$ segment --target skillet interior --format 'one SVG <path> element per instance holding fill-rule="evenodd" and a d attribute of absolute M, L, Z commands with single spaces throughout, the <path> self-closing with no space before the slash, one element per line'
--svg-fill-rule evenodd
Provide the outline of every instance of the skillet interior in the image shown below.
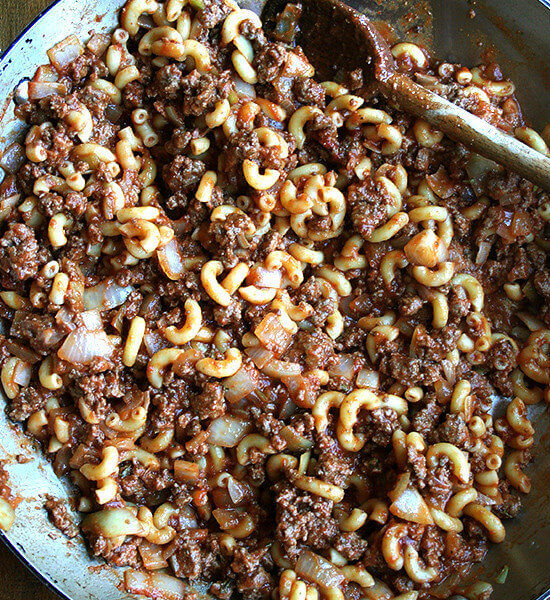
<path fill-rule="evenodd" d="M 375 19 L 387 20 L 393 23 L 397 34 L 436 49 L 436 55 L 468 65 L 476 64 L 489 43 L 498 49 L 495 54 L 505 72 L 517 85 L 519 99 L 529 119 L 538 128 L 550 121 L 550 111 L 547 100 L 550 87 L 550 71 L 543 62 L 550 54 L 550 4 L 545 0 L 477 0 L 348 0 L 349 4 Z M 46 493 L 63 498 L 67 496 L 67 491 L 54 474 L 49 464 L 38 452 L 36 446 L 0 412 L 0 459 L 7 459 L 13 490 L 23 498 L 17 510 L 17 521 L 5 539 L 17 553 L 63 595 L 71 600 L 124 600 L 132 597 L 116 588 L 122 575 L 90 558 L 81 539 L 68 541 L 48 522 L 41 498 Z M 492 600 L 532 600 L 550 597 L 549 543 L 550 533 L 550 437 L 548 433 L 548 416 L 541 407 L 536 407 L 541 418 L 533 417 L 542 441 L 535 447 L 536 461 L 529 471 L 533 484 L 533 492 L 525 499 L 523 512 L 515 519 L 507 523 L 507 541 L 492 549 L 480 575 L 491 582 L 505 564 L 510 566 L 506 584 L 496 585 Z M 84 40 L 90 31 L 106 31 L 115 26 L 115 11 L 123 4 L 124 0 L 58 0 L 9 49 L 0 63 L 0 98 L 4 99 L 23 78 L 32 74 L 39 64 L 46 62 L 46 50 L 72 32 Z M 0 151 L 21 133 L 21 124 L 14 119 L 12 107 L 2 102 L 0 106 Z M 241 0 L 241 6 L 258 10 L 255 0 Z M 18 464 L 14 459 L 18 454 L 34 459 L 26 464 Z M 476 19 L 468 17 L 470 8 L 476 11 Z M 415 24 L 421 28 L 416 34 Z"/>

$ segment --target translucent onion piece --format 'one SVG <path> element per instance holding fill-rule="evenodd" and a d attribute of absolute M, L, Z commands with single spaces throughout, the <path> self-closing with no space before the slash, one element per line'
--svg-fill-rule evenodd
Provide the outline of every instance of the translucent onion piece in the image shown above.
<path fill-rule="evenodd" d="M 250 84 L 244 81 L 239 77 L 235 75 L 233 78 L 235 89 L 240 96 L 244 96 L 252 98 L 256 97 L 255 88 Z"/>
<path fill-rule="evenodd" d="M 30 383 L 31 375 L 31 366 L 28 362 L 20 361 L 14 371 L 13 376 L 13 381 L 19 385 L 26 387 Z"/>
<path fill-rule="evenodd" d="M 26 161 L 25 150 L 21 144 L 14 142 L 7 147 L 0 158 L 0 166 L 10 173 L 15 173 L 22 165 Z M 12 197 L 5 199 L 3 199 L 1 205 L 8 201 L 12 200 Z"/>
<path fill-rule="evenodd" d="M 246 354 L 250 357 L 256 366 L 261 369 L 274 359 L 273 353 L 266 349 L 261 347 L 251 347 L 246 350 Z"/>
<path fill-rule="evenodd" d="M 180 280 L 185 271 L 185 267 L 178 240 L 172 237 L 172 240 L 161 248 L 157 250 L 157 259 L 162 270 L 170 280 Z"/>
<path fill-rule="evenodd" d="M 106 280 L 101 283 L 89 288 L 84 291 L 84 307 L 88 310 L 94 309 L 109 310 L 117 307 L 123 304 L 133 290 L 132 286 L 121 287 L 111 280 Z"/>
<path fill-rule="evenodd" d="M 83 531 L 110 538 L 128 535 L 137 535 L 143 533 L 143 527 L 140 521 L 128 510 L 124 508 L 109 508 L 104 510 L 86 515 L 82 522 L 82 527 Z"/>
<path fill-rule="evenodd" d="M 304 550 L 301 554 L 297 562 L 295 570 L 298 576 L 310 582 L 318 585 L 325 590 L 335 587 L 339 589 L 345 583 L 345 578 L 341 571 L 331 563 L 322 557 L 308 550 Z"/>
<path fill-rule="evenodd" d="M 114 350 L 114 346 L 108 338 L 103 330 L 88 331 L 84 326 L 75 330 L 69 334 L 58 351 L 58 357 L 76 365 L 87 365 L 97 358 L 109 358 L 112 354 Z"/>
<path fill-rule="evenodd" d="M 47 52 L 47 54 L 54 67 L 61 70 L 72 62 L 82 54 L 83 54 L 84 50 L 78 38 L 74 35 L 71 35 L 66 38 L 52 47 Z"/>
<path fill-rule="evenodd" d="M 28 83 L 28 96 L 30 100 L 36 100 L 49 97 L 55 95 L 66 93 L 66 88 L 63 84 L 55 82 L 31 82 Z"/>
<path fill-rule="evenodd" d="M 225 390 L 225 397 L 228 402 L 235 403 L 247 396 L 258 387 L 259 381 L 259 374 L 252 364 L 244 364 L 233 376 L 226 378 L 223 382 Z"/>
<path fill-rule="evenodd" d="M 247 282 L 249 285 L 253 285 L 260 288 L 272 288 L 279 289 L 281 286 L 282 278 L 282 274 L 280 270 L 270 270 L 260 266 L 252 268 L 247 277 Z"/>
<path fill-rule="evenodd" d="M 210 444 L 218 445 L 224 447 L 235 447 L 243 437 L 250 431 L 251 427 L 250 421 L 231 415 L 224 415 L 212 421 L 207 430 L 209 435 L 208 440 Z"/>
<path fill-rule="evenodd" d="M 180 579 L 161 573 L 149 573 L 132 569 L 128 569 L 124 574 L 124 585 L 127 592 L 140 595 L 157 600 L 183 600 L 191 594 L 194 590 Z"/>
<path fill-rule="evenodd" d="M 84 327 L 90 331 L 101 329 L 103 328 L 103 324 L 100 313 L 97 309 L 93 309 L 81 313 L 80 317 L 81 317 Z"/>
<path fill-rule="evenodd" d="M 418 490 L 409 487 L 402 492 L 389 507 L 389 511 L 394 515 L 404 520 L 424 525 L 433 524 L 433 520 L 428 507 Z"/>

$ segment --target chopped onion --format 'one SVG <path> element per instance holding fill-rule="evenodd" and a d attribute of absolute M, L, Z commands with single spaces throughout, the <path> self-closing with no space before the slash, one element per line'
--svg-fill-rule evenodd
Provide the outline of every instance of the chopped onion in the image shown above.
<path fill-rule="evenodd" d="M 329 374 L 334 377 L 340 377 L 351 381 L 355 374 L 355 362 L 353 356 L 346 354 L 339 354 L 339 362 L 328 369 Z"/>
<path fill-rule="evenodd" d="M 229 508 L 217 508 L 212 511 L 212 514 L 218 523 L 221 529 L 227 530 L 236 526 L 239 524 L 239 520 L 241 516 L 241 512 L 239 509 Z"/>
<path fill-rule="evenodd" d="M 288 426 L 284 426 L 280 432 L 280 436 L 286 441 L 287 445 L 287 449 L 293 452 L 303 451 L 308 449 L 313 446 L 313 442 L 305 437 L 297 433 L 295 430 Z"/>
<path fill-rule="evenodd" d="M 258 387 L 259 381 L 259 373 L 253 365 L 249 363 L 245 363 L 241 367 L 233 376 L 224 379 L 223 384 L 225 391 L 225 397 L 228 402 L 233 403 L 237 402 L 247 396 Z"/>
<path fill-rule="evenodd" d="M 293 336 L 292 332 L 287 329 L 279 315 L 269 311 L 255 329 L 254 333 L 266 349 L 279 355 L 287 348 Z"/>
<path fill-rule="evenodd" d="M 25 161 L 26 157 L 24 148 L 21 144 L 14 142 L 7 147 L 3 152 L 0 159 L 0 166 L 10 173 L 15 173 L 22 165 Z M 2 199 L 2 205 L 6 200 L 7 199 Z"/>
<path fill-rule="evenodd" d="M 61 70 L 83 54 L 84 50 L 76 35 L 71 35 L 55 45 L 46 52 L 51 62 L 56 68 Z"/>
<path fill-rule="evenodd" d="M 261 288 L 273 288 L 278 289 L 281 287 L 282 279 L 282 274 L 280 270 L 270 270 L 260 266 L 256 266 L 251 269 L 246 279 L 248 284 Z"/>
<path fill-rule="evenodd" d="M 227 489 L 230 497 L 234 505 L 245 504 L 250 500 L 251 495 L 251 491 L 249 486 L 236 479 L 232 476 L 230 476 L 227 481 Z"/>
<path fill-rule="evenodd" d="M 58 82 L 59 78 L 58 74 L 52 66 L 51 64 L 39 66 L 32 81 L 49 82 Z"/>
<path fill-rule="evenodd" d="M 87 365 L 97 358 L 109 358 L 112 354 L 114 350 L 114 346 L 106 335 L 105 331 L 101 330 L 90 331 L 84 327 L 80 327 L 69 334 L 58 351 L 58 357 L 73 364 Z"/>
<path fill-rule="evenodd" d="M 90 331 L 98 330 L 103 328 L 103 324 L 99 310 L 95 309 L 83 311 L 80 315 L 84 327 Z"/>
<path fill-rule="evenodd" d="M 153 331 L 145 334 L 144 339 L 144 344 L 149 356 L 153 356 L 156 352 L 160 350 L 171 346 L 170 342 L 164 337 L 160 331 Z"/>
<path fill-rule="evenodd" d="M 308 550 L 304 550 L 298 559 L 296 566 L 296 573 L 305 580 L 318 585 L 325 590 L 332 588 L 341 589 L 345 581 L 345 577 L 340 570 L 327 560 L 320 556 Z"/>
<path fill-rule="evenodd" d="M 159 572 L 148 573 L 140 570 L 129 569 L 124 572 L 124 584 L 125 590 L 129 593 L 140 595 L 157 600 L 185 600 L 194 590 L 182 580 Z"/>
<path fill-rule="evenodd" d="M 82 522 L 82 530 L 88 532 L 110 538 L 114 538 L 127 535 L 137 535 L 143 533 L 143 527 L 140 521 L 128 510 L 124 508 L 109 508 L 85 516 Z"/>
<path fill-rule="evenodd" d="M 309 373 L 304 375 L 281 376 L 282 383 L 286 386 L 292 399 L 296 405 L 302 408 L 312 408 L 318 395 L 319 383 L 317 376 L 313 373 Z"/>
<path fill-rule="evenodd" d="M 246 419 L 230 415 L 224 415 L 211 422 L 208 428 L 208 443 L 225 447 L 235 447 L 240 441 L 251 429 L 251 423 Z"/>
<path fill-rule="evenodd" d="M 261 370 L 267 364 L 274 359 L 273 353 L 266 349 L 258 346 L 259 347 L 251 347 L 245 350 L 246 353 L 252 360 L 257 367 Z"/>
<path fill-rule="evenodd" d="M 167 567 L 169 566 L 163 555 L 163 549 L 158 545 L 152 543 L 145 539 L 143 539 L 138 546 L 138 550 L 142 559 L 144 567 L 148 570 L 155 570 Z"/>
<path fill-rule="evenodd" d="M 393 593 L 387 585 L 378 579 L 374 578 L 375 584 L 367 588 L 362 588 L 362 592 L 363 596 L 369 600 L 390 600 L 395 597 Z"/>
<path fill-rule="evenodd" d="M 429 509 L 426 503 L 420 494 L 415 488 L 408 487 L 403 490 L 390 506 L 389 511 L 394 515 L 404 520 L 424 525 L 433 524 L 433 520 Z"/>
<path fill-rule="evenodd" d="M 244 81 L 239 77 L 235 75 L 233 78 L 235 89 L 240 96 L 244 96 L 252 98 L 256 97 L 256 93 L 254 88 L 251 84 Z"/>
<path fill-rule="evenodd" d="M 379 385 L 379 375 L 377 371 L 370 369 L 362 369 L 357 373 L 356 383 L 357 387 L 364 388 L 368 387 L 376 389 Z"/>
<path fill-rule="evenodd" d="M 31 366 L 29 363 L 20 360 L 17 364 L 13 374 L 13 381 L 19 385 L 25 387 L 30 383 L 31 375 Z"/>
<path fill-rule="evenodd" d="M 35 352 L 11 340 L 6 340 L 6 347 L 9 352 L 13 355 L 19 358 L 28 363 L 33 364 L 41 360 L 42 357 Z"/>
<path fill-rule="evenodd" d="M 489 257 L 491 250 L 492 246 L 492 242 L 481 241 L 479 244 L 479 249 L 475 261 L 477 265 L 481 265 L 485 263 Z"/>
<path fill-rule="evenodd" d="M 196 514 L 192 507 L 188 505 L 183 505 L 178 511 L 178 518 L 179 524 L 181 528 L 198 528 L 198 522 Z"/>
<path fill-rule="evenodd" d="M 109 279 L 90 288 L 85 289 L 83 301 L 85 309 L 89 310 L 94 309 L 108 310 L 119 306 L 123 304 L 133 290 L 132 286 L 121 287 Z"/>
<path fill-rule="evenodd" d="M 20 194 L 18 194 L 5 198 L 0 201 L 0 221 L 6 220 L 12 211 L 14 207 L 18 204 L 20 198 Z"/>
<path fill-rule="evenodd" d="M 261 369 L 263 373 L 271 377 L 278 378 L 287 377 L 301 374 L 303 368 L 297 363 L 293 363 L 288 361 L 272 360 Z"/>
<path fill-rule="evenodd" d="M 431 175 L 427 175 L 426 178 L 430 188 L 441 198 L 449 198 L 454 193 L 454 186 L 447 173 L 444 167 L 440 167 L 437 172 Z"/>
<path fill-rule="evenodd" d="M 161 268 L 168 278 L 172 280 L 179 280 L 183 276 L 185 269 L 183 257 L 178 240 L 175 238 L 172 238 L 172 240 L 156 251 L 157 259 Z"/>
<path fill-rule="evenodd" d="M 28 98 L 31 100 L 36 100 L 53 96 L 54 95 L 60 95 L 65 94 L 66 88 L 63 84 L 56 82 L 34 82 L 30 81 L 28 84 Z"/>
<path fill-rule="evenodd" d="M 101 56 L 107 49 L 110 43 L 111 37 L 107 34 L 96 34 L 98 33 L 92 35 L 86 46 L 92 52 L 98 56 Z"/>
<path fill-rule="evenodd" d="M 470 179 L 470 182 L 475 192 L 478 196 L 483 194 L 483 186 L 482 184 L 486 176 L 490 173 L 498 171 L 500 167 L 497 163 L 476 153 L 471 153 L 466 164 L 465 168 Z"/>

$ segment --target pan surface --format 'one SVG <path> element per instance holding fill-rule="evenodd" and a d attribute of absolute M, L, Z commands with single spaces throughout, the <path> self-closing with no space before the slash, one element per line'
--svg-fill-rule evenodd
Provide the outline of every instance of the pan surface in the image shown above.
<path fill-rule="evenodd" d="M 548 97 L 550 89 L 550 70 L 546 61 L 550 53 L 550 1 L 539 0 L 349 0 L 349 4 L 373 18 L 388 20 L 393 24 L 397 35 L 432 47 L 436 56 L 467 65 L 477 64 L 485 50 L 493 51 L 505 74 L 516 83 L 518 96 L 528 120 L 538 128 L 550 121 Z M 134 598 L 118 589 L 123 571 L 112 569 L 90 557 L 83 542 L 79 537 L 69 541 L 50 524 L 42 507 L 46 493 L 61 498 L 68 498 L 68 483 L 59 481 L 35 444 L 10 422 L 2 409 L 0 415 L 0 460 L 6 460 L 12 488 L 23 500 L 18 507 L 15 525 L 3 539 L 35 573 L 69 600 L 121 600 Z M 507 540 L 490 551 L 487 561 L 474 574 L 493 583 L 504 566 L 508 566 L 508 576 L 504 584 L 496 585 L 492 600 L 530 600 L 550 598 L 550 444 L 548 415 L 543 407 L 535 407 L 533 420 L 537 425 L 540 441 L 535 447 L 535 460 L 529 471 L 534 491 L 525 500 L 523 510 L 517 518 L 506 523 Z M 104 32 L 115 27 L 115 12 L 125 0 L 58 0 L 35 20 L 8 49 L 0 62 L 0 152 L 22 133 L 22 124 L 14 118 L 12 104 L 6 99 L 21 80 L 33 74 L 36 67 L 47 61 L 46 50 L 72 32 L 82 39 L 88 38 L 91 31 Z M 241 0 L 242 7 L 254 9 L 254 0 Z M 26 463 L 15 459 L 22 456 L 30 460 Z M 503 413 L 496 402 L 495 413 Z"/>

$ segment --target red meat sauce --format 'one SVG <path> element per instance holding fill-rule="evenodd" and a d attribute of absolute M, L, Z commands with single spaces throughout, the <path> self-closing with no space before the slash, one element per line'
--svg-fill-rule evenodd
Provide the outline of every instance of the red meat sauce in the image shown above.
<path fill-rule="evenodd" d="M 389 495 L 405 473 L 426 504 L 443 511 L 454 492 L 478 486 L 478 502 L 505 519 L 519 511 L 520 494 L 501 472 L 492 495 L 476 483 L 475 475 L 485 470 L 482 453 L 496 433 L 488 416 L 495 396 L 514 397 L 511 375 L 519 369 L 518 355 L 530 333 L 521 314 L 535 315 L 543 327 L 550 327 L 547 224 L 537 211 L 549 203 L 548 196 L 528 182 L 486 163 L 473 175 L 471 153 L 444 137 L 426 148 L 414 134 L 415 119 L 391 106 L 364 83 L 360 70 L 341 74 L 341 84 L 371 107 L 386 111 L 403 138 L 398 151 L 387 153 L 371 124 L 348 129 L 324 111 L 332 98 L 307 71 L 308 61 L 290 39 L 270 40 L 249 18 L 240 23 L 239 33 L 254 50 L 255 94 L 285 110 L 283 121 L 242 93 L 231 61 L 232 45 L 221 43 L 221 27 L 231 8 L 217 0 L 186 7 L 193 21 L 193 37 L 207 49 L 212 65 L 206 73 L 189 63 L 139 53 L 139 40 L 156 23 L 146 15 L 137 34 L 118 46 L 140 75 L 121 90 L 119 104 L 96 82 L 115 79 L 107 64 L 107 39 L 97 37 L 72 61 L 50 71 L 65 92 L 23 102 L 16 111 L 30 125 L 43 125 L 35 143 L 47 152 L 44 161 L 27 160 L 0 184 L 0 201 L 17 198 L 3 214 L 0 229 L 0 288 L 24 299 L 0 302 L 6 329 L 0 345 L 2 366 L 15 356 L 31 369 L 30 379 L 7 404 L 11 419 L 23 423 L 40 412 L 46 421 L 37 432 L 59 475 L 69 474 L 79 489 L 76 506 L 89 513 L 132 506 L 155 509 L 168 503 L 174 509 L 166 524 L 172 532 L 169 542 L 157 543 L 135 533 L 111 538 L 103 530 L 83 526 L 92 552 L 113 565 L 147 569 L 152 552 L 174 576 L 207 583 L 210 594 L 221 599 L 242 598 L 261 600 L 274 597 L 282 570 L 294 568 L 306 550 L 333 562 L 364 567 L 389 595 L 416 590 L 423 599 L 451 574 L 464 574 L 485 555 L 489 543 L 486 528 L 469 516 L 462 516 L 460 532 L 408 520 L 389 511 L 381 521 L 368 518 L 356 529 L 343 528 L 341 517 L 374 498 L 391 505 Z M 236 292 L 226 307 L 211 299 L 201 280 L 201 264 L 219 260 L 225 273 L 242 262 L 252 269 L 245 284 L 253 285 L 252 271 L 274 251 L 290 252 L 294 244 L 307 242 L 331 266 L 352 235 L 362 242 L 363 266 L 340 271 L 352 289 L 348 294 L 328 293 L 316 265 L 302 263 L 302 282 L 286 287 L 291 303 L 306 310 L 293 333 L 259 343 L 271 360 L 298 364 L 301 377 L 275 376 L 244 341 L 273 310 L 271 303 L 253 304 Z M 172 260 L 187 266 L 169 269 L 161 247 L 145 258 L 116 263 L 116 256 L 129 256 L 119 238 L 106 236 L 103 224 L 114 220 L 108 183 L 117 182 L 127 208 L 143 201 L 143 178 L 137 170 L 121 168 L 116 175 L 104 165 L 72 159 L 80 137 L 67 123 L 67 113 L 84 104 L 94 123 L 89 141 L 115 152 L 120 130 L 132 125 L 132 110 L 145 108 L 160 140 L 151 148 L 137 147 L 136 153 L 157 163 L 150 202 L 160 213 L 154 223 L 174 231 Z M 410 268 L 397 268 L 392 281 L 384 281 L 382 261 L 428 227 L 438 232 L 437 223 L 408 222 L 393 238 L 370 242 L 373 232 L 389 219 L 393 198 L 381 175 L 395 182 L 403 169 L 407 174 L 400 211 L 411 212 L 422 193 L 447 210 L 454 231 L 447 251 L 456 271 L 474 276 L 486 292 L 482 313 L 493 333 L 503 333 L 484 352 L 457 352 L 458 339 L 465 334 L 475 341 L 485 334 L 470 319 L 475 310 L 463 286 L 447 282 L 433 289 L 415 280 Z M 324 165 L 345 198 L 346 220 L 336 236 L 323 236 L 331 227 L 331 215 L 311 215 L 306 241 L 285 220 L 285 212 L 277 202 L 268 227 L 262 228 L 264 192 L 251 188 L 242 172 L 245 159 L 281 175 L 268 193 L 276 199 L 291 170 L 313 162 Z M 418 385 L 423 397 L 407 403 L 406 415 L 387 407 L 359 411 L 353 428 L 364 443 L 357 453 L 343 448 L 338 437 L 338 409 L 330 410 L 326 429 L 320 432 L 311 413 L 318 395 L 331 391 L 350 394 L 367 371 L 378 373 L 378 393 L 401 394 Z M 422 69 L 407 55 L 397 65 L 424 84 L 506 131 L 523 124 L 521 113 L 510 111 L 514 98 L 491 95 L 487 106 L 455 79 L 460 66 L 429 60 Z M 166 327 L 183 324 L 188 297 L 200 303 L 203 325 L 224 335 L 224 346 L 209 340 L 191 342 L 189 358 L 166 369 L 160 389 L 150 382 L 146 369 L 155 352 L 173 346 L 165 336 Z M 68 360 L 60 350 L 69 335 L 82 329 L 85 310 L 99 310 L 102 331 L 115 340 L 113 352 L 87 361 Z M 429 463 L 423 450 L 408 445 L 403 463 L 397 459 L 393 441 L 399 431 L 420 433 L 426 446 L 447 442 L 467 454 L 471 468 L 470 482 L 458 482 L 448 458 Z M 390 569 L 382 549 L 384 535 L 396 522 L 406 525 L 399 551 L 410 546 L 436 575 L 428 582 L 414 581 L 404 569 Z M 197 371 L 198 357 L 222 358 L 226 347 L 238 348 L 244 357 L 240 371 L 252 384 L 245 396 L 227 400 L 232 384 Z M 248 430 L 266 439 L 238 462 L 233 442 L 216 454 L 209 437 L 215 420 L 228 416 L 247 421 Z M 120 463 L 110 475 L 117 492 L 103 505 L 95 492 L 100 484 L 81 475 L 83 465 L 101 463 L 103 447 L 118 446 Z M 81 190 L 61 188 L 35 193 L 37 179 L 57 175 L 69 159 L 87 183 Z M 368 355 L 369 331 L 359 320 L 391 314 L 401 333 L 394 339 L 377 338 L 375 356 Z M 121 356 L 131 321 L 142 316 L 146 332 L 133 366 L 126 366 Z M 236 130 L 208 129 L 203 118 L 223 100 L 229 100 Z M 305 127 L 305 144 L 299 148 L 287 120 L 302 105 L 319 109 Z M 78 532 L 64 505 L 50 497 L 45 504 L 55 525 L 71 538 Z M 61 306 L 49 300 L 53 282 L 44 269 L 53 260 L 70 281 Z M 470 414 L 450 411 L 451 390 L 463 379 L 471 385 Z M 95 305 L 82 292 L 107 281 L 123 293 L 113 303 Z M 341 502 L 298 487 L 303 474 L 343 490 Z M 152 463 L 143 462 L 132 450 L 168 431 L 171 437 Z M 51 218 L 61 213 L 71 220 L 66 243 L 54 248 L 47 232 Z M 148 415 L 140 430 L 127 433 L 108 426 L 114 413 L 124 420 L 138 408 Z M 432 325 L 433 290 L 448 300 L 448 317 L 442 328 Z M 62 383 L 58 390 L 43 387 L 38 370 L 48 356 Z M 196 199 L 198 184 L 209 169 L 217 172 L 217 182 L 205 203 Z M 359 583 L 343 576 L 337 583 L 347 598 L 363 597 Z M 261 126 L 277 133 L 289 149 L 266 145 L 257 133 Z M 274 477 L 266 466 L 274 453 L 293 456 Z M 226 540 L 245 514 L 252 524 L 249 533 Z M 328 589 L 309 572 L 297 574 L 324 597 Z M 194 476 L 185 477 L 174 467 L 176 460 L 199 465 Z M 206 136 L 211 144 L 204 154 L 193 156 L 191 142 Z M 344 327 L 334 338 L 326 329 L 338 310 Z M 486 432 L 477 438 L 469 425 L 473 417 L 485 418 Z M 238 207 L 223 220 L 211 220 L 212 211 L 221 206 Z M 480 67 L 485 79 L 503 80 L 497 66 Z M 364 158 L 372 162 L 364 175 L 355 170 Z M 524 291 L 512 297 L 504 292 L 505 283 Z M 300 194 L 308 180 L 303 176 L 294 181 Z M 16 208 L 30 196 L 32 212 Z M 220 473 L 229 474 L 233 488 L 221 483 Z M 339 112 L 345 122 L 352 114 L 346 107 Z M 56 418 L 66 425 L 61 440 Z M 260 234 L 250 236 L 250 222 Z"/>

